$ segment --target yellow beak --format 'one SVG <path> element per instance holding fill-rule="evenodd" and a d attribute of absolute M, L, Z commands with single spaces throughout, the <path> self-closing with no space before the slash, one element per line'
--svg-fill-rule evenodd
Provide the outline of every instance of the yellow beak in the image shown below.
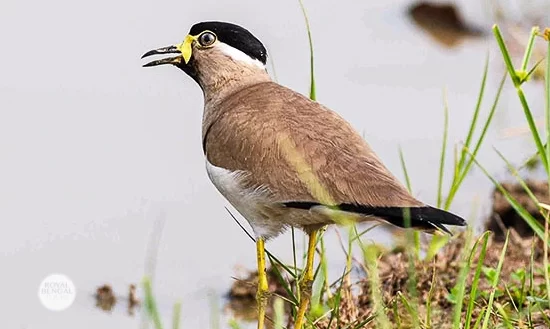
<path fill-rule="evenodd" d="M 181 53 L 184 60 L 186 64 L 188 63 L 192 55 L 192 45 L 195 40 L 196 40 L 196 36 L 188 35 L 187 35 L 182 43 L 178 44 L 176 47 Z"/>

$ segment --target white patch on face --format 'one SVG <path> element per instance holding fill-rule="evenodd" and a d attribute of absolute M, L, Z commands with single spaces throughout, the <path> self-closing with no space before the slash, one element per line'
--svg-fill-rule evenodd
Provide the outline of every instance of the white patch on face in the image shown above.
<path fill-rule="evenodd" d="M 222 52 L 231 58 L 236 61 L 247 63 L 249 65 L 253 65 L 258 67 L 261 69 L 265 69 L 265 65 L 260 61 L 251 57 L 243 52 L 225 43 L 217 41 L 214 46 Z"/>
<path fill-rule="evenodd" d="M 206 168 L 209 178 L 218 190 L 241 215 L 248 221 L 257 237 L 270 237 L 278 234 L 284 229 L 284 224 L 276 221 L 271 220 L 262 212 L 262 208 L 272 203 L 268 187 L 262 186 L 252 189 L 243 188 L 241 184 L 242 179 L 249 174 L 245 171 L 232 171 L 212 165 L 207 159 L 206 164 Z"/>

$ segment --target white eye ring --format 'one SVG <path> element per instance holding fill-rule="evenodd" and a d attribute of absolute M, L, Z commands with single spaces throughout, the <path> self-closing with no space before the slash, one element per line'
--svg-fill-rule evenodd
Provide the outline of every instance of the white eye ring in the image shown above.
<path fill-rule="evenodd" d="M 216 35 L 212 32 L 210 31 L 206 31 L 202 33 L 201 34 L 198 38 L 199 44 L 204 47 L 207 47 L 212 45 L 217 39 Z"/>

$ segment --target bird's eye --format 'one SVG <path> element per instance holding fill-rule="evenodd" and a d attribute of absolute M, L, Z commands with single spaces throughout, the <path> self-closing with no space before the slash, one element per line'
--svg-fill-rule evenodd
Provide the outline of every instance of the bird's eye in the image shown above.
<path fill-rule="evenodd" d="M 216 41 L 216 35 L 213 33 L 208 31 L 201 34 L 198 39 L 200 45 L 205 47 L 210 46 Z"/>

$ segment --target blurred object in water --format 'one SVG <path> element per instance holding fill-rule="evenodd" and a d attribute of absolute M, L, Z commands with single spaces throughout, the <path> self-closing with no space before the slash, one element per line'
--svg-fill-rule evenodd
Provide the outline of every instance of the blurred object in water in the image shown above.
<path fill-rule="evenodd" d="M 116 303 L 116 298 L 112 288 L 109 284 L 105 284 L 97 288 L 95 296 L 96 300 L 96 307 L 97 307 L 105 311 L 111 311 Z"/>
<path fill-rule="evenodd" d="M 257 319 L 256 302 L 257 281 L 258 273 L 256 270 L 248 271 L 247 269 L 245 279 L 236 279 L 232 285 L 227 295 L 228 301 L 226 308 L 228 310 L 232 313 L 235 319 L 247 321 L 253 321 Z M 268 300 L 267 314 L 271 318 L 273 314 L 273 295 L 277 295 L 289 298 L 288 294 L 283 286 L 279 282 L 278 277 L 274 268 L 270 267 L 266 272 L 269 286 L 269 290 L 271 294 Z M 291 280 L 289 284 L 292 286 L 295 280 Z M 279 269 L 279 273 L 284 271 L 284 269 Z"/>
<path fill-rule="evenodd" d="M 481 29 L 467 25 L 462 18 L 453 4 L 438 4 L 426 2 L 419 2 L 409 7 L 408 13 L 412 18 L 416 25 L 417 25 L 439 43 L 447 47 L 453 47 L 457 46 L 465 39 L 469 37 L 480 37 L 483 33 Z"/>
<path fill-rule="evenodd" d="M 118 299 L 111 285 L 107 284 L 103 284 L 103 285 L 97 288 L 94 296 L 96 300 L 96 307 L 97 307 L 104 311 L 111 312 L 113 311 L 116 305 L 118 300 L 126 300 L 126 298 L 119 295 Z M 135 309 L 140 306 L 141 303 L 137 295 L 137 288 L 135 284 L 130 284 L 127 297 L 127 310 L 129 315 L 132 316 L 135 314 Z"/>
<path fill-rule="evenodd" d="M 134 284 L 130 284 L 129 288 L 128 299 L 128 314 L 131 316 L 135 315 L 134 314 L 134 309 L 140 305 L 140 301 L 138 297 L 137 296 L 136 289 L 136 285 Z"/>

